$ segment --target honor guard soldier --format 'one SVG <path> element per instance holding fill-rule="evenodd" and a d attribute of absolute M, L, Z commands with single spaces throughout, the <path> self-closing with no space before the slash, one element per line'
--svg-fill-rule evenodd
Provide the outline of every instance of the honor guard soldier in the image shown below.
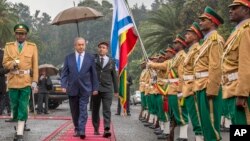
<path fill-rule="evenodd" d="M 185 41 L 185 38 L 178 34 L 173 42 L 174 44 L 174 49 L 178 52 L 174 58 L 169 61 L 170 63 L 168 66 L 166 61 L 163 63 L 151 63 L 153 62 L 148 63 L 148 66 L 152 68 L 157 69 L 167 70 L 169 71 L 168 76 L 169 87 L 168 96 L 168 101 L 170 110 L 174 117 L 178 126 L 180 126 L 180 134 L 178 139 L 177 137 L 177 141 L 187 141 L 188 118 L 187 111 L 186 107 L 183 104 L 183 100 L 181 92 L 182 90 L 182 85 L 179 80 L 181 79 L 183 71 L 183 62 L 186 55 L 185 51 L 183 49 L 187 47 L 187 45 Z"/>
<path fill-rule="evenodd" d="M 222 100 L 221 85 L 222 70 L 221 69 L 221 61 L 222 51 L 224 43 L 224 39 L 220 36 L 216 30 L 219 25 L 223 24 L 223 19 L 210 7 L 206 7 L 203 14 L 199 17 L 200 21 L 200 26 L 202 33 L 203 31 L 204 39 L 203 37 L 204 42 L 202 44 L 198 54 L 194 62 L 195 79 L 194 84 L 194 90 L 196 93 L 199 112 L 204 139 L 204 140 L 209 141 L 216 141 L 221 140 L 220 129 L 221 107 L 220 105 Z"/>
<path fill-rule="evenodd" d="M 203 37 L 203 35 L 197 22 L 194 22 L 187 30 L 186 34 L 185 35 L 185 40 L 188 45 L 188 51 L 183 63 L 183 85 L 182 90 L 183 96 L 185 99 L 185 101 L 188 112 L 192 125 L 195 136 L 196 141 L 203 141 L 202 131 L 199 117 L 199 113 L 195 94 L 193 90 L 194 74 L 194 60 L 200 48 L 199 42 Z"/>
<path fill-rule="evenodd" d="M 228 107 L 227 111 L 229 112 L 232 119 L 232 124 L 241 125 L 250 125 L 250 115 L 249 111 L 250 105 L 250 87 L 249 83 L 250 73 L 250 54 L 249 50 L 250 38 L 250 0 L 234 0 L 230 6 L 229 4 L 229 9 L 230 21 L 237 23 L 233 31 L 230 36 L 226 41 L 223 55 L 223 98 L 225 102 Z"/>
<path fill-rule="evenodd" d="M 153 132 L 157 135 L 159 135 L 157 138 L 161 140 L 165 140 L 168 139 L 170 132 L 170 120 L 168 110 L 168 100 L 167 96 L 169 88 L 169 84 L 167 79 L 168 77 L 168 71 L 166 70 L 159 70 L 161 75 L 157 76 L 157 82 L 156 86 L 159 92 L 162 96 L 162 102 L 157 102 L 157 104 L 163 108 L 162 110 L 159 110 L 159 119 L 160 129 L 154 131 L 156 132 Z M 173 49 L 169 47 L 163 53 L 165 54 L 163 54 L 166 61 L 171 59 L 172 58 L 173 58 L 176 53 L 177 52 Z"/>
<path fill-rule="evenodd" d="M 139 90 L 141 94 L 141 111 L 139 116 L 139 120 L 142 121 L 146 121 L 147 113 L 147 109 L 145 95 L 145 75 L 147 70 L 146 67 L 146 62 L 144 61 L 140 64 L 142 71 L 140 75 L 139 82 Z"/>
<path fill-rule="evenodd" d="M 148 69 L 150 77 L 149 76 L 148 85 L 148 90 L 147 101 L 149 114 L 149 118 L 148 123 L 144 124 L 144 126 L 149 127 L 153 126 L 152 127 L 152 129 L 154 125 L 156 125 L 157 118 L 156 114 L 156 110 L 155 95 L 156 95 L 158 91 L 154 86 L 154 85 L 156 82 L 157 75 L 156 71 L 152 69 Z M 149 58 L 152 62 L 157 62 L 158 58 L 158 57 L 159 56 L 155 55 Z"/>
<path fill-rule="evenodd" d="M 6 43 L 4 54 L 3 62 L 3 66 L 11 72 L 8 75 L 8 83 L 9 93 L 11 104 L 11 109 L 13 113 L 13 121 L 17 121 L 17 125 L 16 134 L 13 141 L 24 141 L 23 136 L 24 126 L 26 121 L 28 117 L 28 109 L 29 99 L 31 92 L 31 86 L 35 90 L 37 90 L 38 74 L 38 51 L 36 45 L 33 43 L 26 41 L 29 30 L 28 26 L 24 24 L 17 24 L 14 29 L 16 40 L 15 42 Z"/>

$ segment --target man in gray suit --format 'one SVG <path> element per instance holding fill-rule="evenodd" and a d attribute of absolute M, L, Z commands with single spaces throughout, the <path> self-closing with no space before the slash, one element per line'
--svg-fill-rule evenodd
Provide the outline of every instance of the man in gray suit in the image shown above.
<path fill-rule="evenodd" d="M 96 68 L 99 81 L 99 85 L 98 94 L 93 94 L 92 98 L 93 102 L 92 113 L 92 123 L 94 127 L 95 131 L 94 132 L 95 135 L 99 135 L 99 127 L 100 119 L 99 112 L 101 101 L 102 101 L 104 124 L 104 132 L 103 137 L 107 137 L 106 138 L 111 136 L 110 129 L 110 125 L 111 113 L 110 109 L 112 102 L 112 96 L 113 92 L 117 97 L 118 95 L 117 76 L 115 66 L 115 61 L 111 59 L 111 58 L 107 56 L 108 52 L 109 44 L 105 42 L 102 42 L 98 44 L 98 54 L 95 56 Z"/>

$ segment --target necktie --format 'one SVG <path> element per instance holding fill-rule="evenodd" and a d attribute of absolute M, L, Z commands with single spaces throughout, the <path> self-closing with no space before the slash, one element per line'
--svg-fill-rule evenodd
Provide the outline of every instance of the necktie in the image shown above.
<path fill-rule="evenodd" d="M 103 69 L 104 59 L 102 56 L 101 59 L 100 64 Z"/>
<path fill-rule="evenodd" d="M 80 69 L 81 63 L 81 54 L 78 55 L 77 64 L 78 72 L 80 72 L 80 71 L 81 67 Z"/>
<path fill-rule="evenodd" d="M 19 54 L 22 50 L 22 44 L 20 44 L 19 43 L 18 48 Z"/>

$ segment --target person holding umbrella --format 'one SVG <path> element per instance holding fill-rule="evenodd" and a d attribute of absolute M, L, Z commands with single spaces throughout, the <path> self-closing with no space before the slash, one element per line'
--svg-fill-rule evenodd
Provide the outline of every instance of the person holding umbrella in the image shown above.
<path fill-rule="evenodd" d="M 44 112 L 44 115 L 45 114 L 49 114 L 48 109 L 48 103 L 49 95 L 48 91 L 52 89 L 53 85 L 52 87 L 52 82 L 48 75 L 47 74 L 45 69 L 44 68 L 41 72 L 41 76 L 40 76 L 38 84 L 39 88 L 38 95 L 38 114 L 40 114 Z M 43 110 L 43 100 L 45 103 L 44 111 Z"/>
<path fill-rule="evenodd" d="M 13 141 L 24 141 L 23 134 L 25 123 L 28 117 L 28 109 L 29 99 L 31 91 L 31 86 L 33 90 L 37 91 L 38 73 L 38 52 L 36 44 L 26 41 L 29 30 L 28 26 L 24 24 L 17 24 L 14 29 L 16 40 L 15 42 L 6 43 L 5 48 L 3 60 L 3 64 L 4 68 L 10 70 L 10 72 L 8 75 L 8 83 L 9 93 L 11 104 L 11 109 L 13 113 L 13 120 L 17 122 L 17 128 L 15 136 Z M 32 74 L 30 73 L 32 69 Z"/>

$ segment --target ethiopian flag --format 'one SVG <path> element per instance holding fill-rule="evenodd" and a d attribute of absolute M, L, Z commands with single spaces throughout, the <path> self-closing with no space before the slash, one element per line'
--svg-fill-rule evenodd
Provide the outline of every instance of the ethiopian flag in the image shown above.
<path fill-rule="evenodd" d="M 126 113 L 127 103 L 126 99 L 127 97 L 127 72 L 126 68 L 128 61 L 128 57 L 132 51 L 135 45 L 137 40 L 137 36 L 134 32 L 133 28 L 134 26 L 133 21 L 126 6 L 126 4 L 124 0 L 114 0 L 113 7 L 113 18 L 111 34 L 111 50 L 112 56 L 116 61 L 116 65 L 118 69 L 119 79 L 119 96 L 121 103 L 122 107 Z"/>

